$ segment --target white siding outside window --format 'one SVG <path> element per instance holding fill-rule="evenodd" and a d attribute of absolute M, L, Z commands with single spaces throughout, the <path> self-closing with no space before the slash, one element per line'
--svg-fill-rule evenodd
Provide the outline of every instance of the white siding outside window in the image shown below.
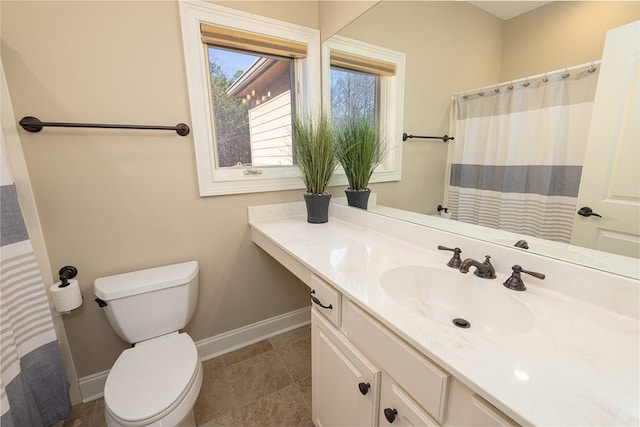
<path fill-rule="evenodd" d="M 293 165 L 293 155 L 291 147 L 292 134 L 287 134 L 287 124 L 291 124 L 291 116 L 292 112 L 289 92 L 288 91 L 262 103 L 249 111 L 249 117 L 251 141 L 251 151 L 254 164 L 278 166 Z"/>

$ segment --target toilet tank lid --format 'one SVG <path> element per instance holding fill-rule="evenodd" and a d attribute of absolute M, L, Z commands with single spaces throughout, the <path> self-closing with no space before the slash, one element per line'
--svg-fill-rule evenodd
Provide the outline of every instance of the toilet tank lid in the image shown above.
<path fill-rule="evenodd" d="M 94 283 L 94 292 L 97 297 L 105 301 L 108 301 L 129 296 L 163 289 L 188 283 L 196 277 L 199 270 L 199 266 L 197 261 L 190 261 L 181 263 L 152 268 L 109 276 L 96 279 Z"/>

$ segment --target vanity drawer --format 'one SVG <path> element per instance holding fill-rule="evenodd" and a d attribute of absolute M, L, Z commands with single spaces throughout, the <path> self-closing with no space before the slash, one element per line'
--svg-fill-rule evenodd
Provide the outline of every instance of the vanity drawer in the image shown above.
<path fill-rule="evenodd" d="M 345 326 L 347 334 L 358 345 L 390 375 L 398 384 L 404 390 L 433 417 L 440 423 L 444 423 L 448 394 L 450 375 L 439 367 L 412 348 L 381 325 L 349 300 L 346 304 Z"/>
<path fill-rule="evenodd" d="M 339 327 L 341 323 L 341 294 L 331 286 L 315 275 L 312 275 L 311 280 L 311 291 L 310 295 L 313 306 L 314 305 L 318 308 L 318 312 L 322 313 L 327 318 L 337 327 Z"/>

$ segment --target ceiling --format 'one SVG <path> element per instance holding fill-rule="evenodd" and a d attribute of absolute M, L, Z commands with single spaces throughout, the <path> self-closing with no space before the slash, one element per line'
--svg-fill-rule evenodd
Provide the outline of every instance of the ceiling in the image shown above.
<path fill-rule="evenodd" d="M 486 11 L 504 20 L 507 20 L 551 2 L 549 1 L 468 1 L 473 5 Z"/>

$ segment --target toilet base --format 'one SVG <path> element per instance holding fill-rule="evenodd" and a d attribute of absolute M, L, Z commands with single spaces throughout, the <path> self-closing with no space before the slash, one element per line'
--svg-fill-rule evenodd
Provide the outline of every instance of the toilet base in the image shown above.
<path fill-rule="evenodd" d="M 175 426 L 178 427 L 192 427 L 196 426 L 194 411 L 192 410 Z"/>
<path fill-rule="evenodd" d="M 195 415 L 193 409 L 187 413 L 183 419 L 172 427 L 196 427 Z M 107 413 L 105 413 L 105 417 L 106 423 L 108 427 L 123 427 L 115 420 Z"/>

